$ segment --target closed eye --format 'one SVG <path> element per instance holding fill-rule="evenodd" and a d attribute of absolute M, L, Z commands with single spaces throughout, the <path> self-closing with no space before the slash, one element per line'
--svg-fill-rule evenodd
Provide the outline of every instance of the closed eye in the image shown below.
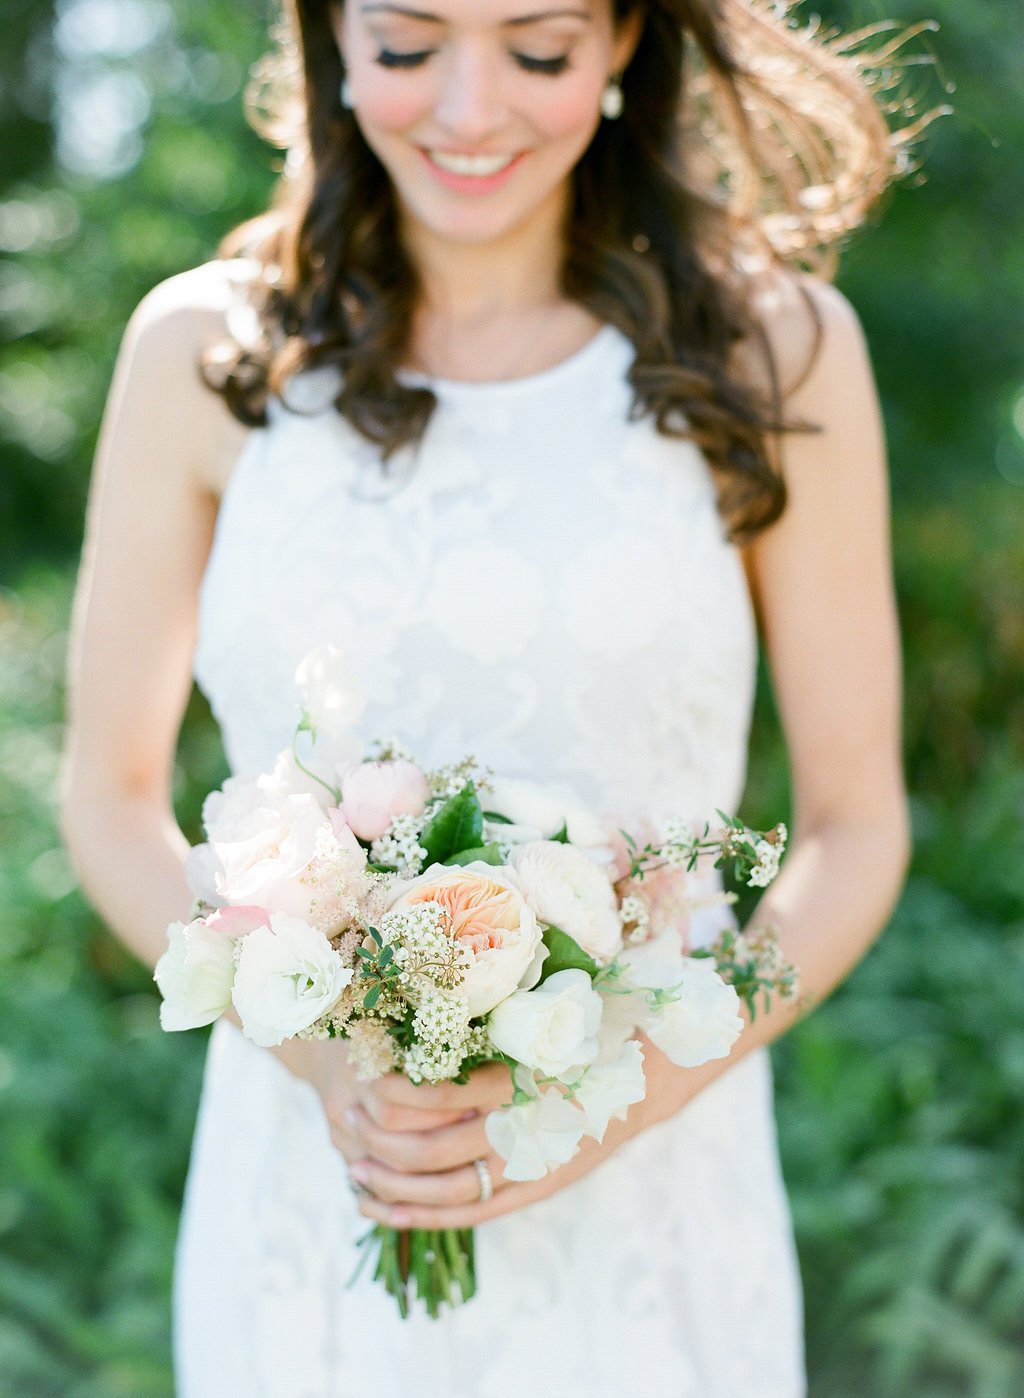
<path fill-rule="evenodd" d="M 542 59 L 516 53 L 511 56 L 526 71 L 554 75 L 561 74 L 568 66 L 568 54 L 546 59 Z M 375 61 L 382 66 L 389 68 L 412 68 L 420 65 L 430 57 L 433 51 L 402 53 L 381 49 Z"/>

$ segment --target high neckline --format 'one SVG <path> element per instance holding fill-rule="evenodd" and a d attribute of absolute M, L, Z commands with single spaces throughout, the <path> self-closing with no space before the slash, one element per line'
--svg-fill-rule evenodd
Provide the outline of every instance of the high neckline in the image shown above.
<path fill-rule="evenodd" d="M 548 368 L 529 375 L 503 380 L 476 381 L 456 380 L 407 369 L 399 369 L 395 377 L 402 383 L 411 386 L 426 386 L 436 391 L 441 397 L 464 399 L 516 396 L 542 388 L 572 376 L 600 355 L 609 343 L 625 338 L 616 326 L 607 321 L 579 350 Z"/>

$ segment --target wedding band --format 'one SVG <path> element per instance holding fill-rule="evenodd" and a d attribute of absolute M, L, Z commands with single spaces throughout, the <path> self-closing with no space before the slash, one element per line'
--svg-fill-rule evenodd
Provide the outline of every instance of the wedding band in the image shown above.
<path fill-rule="evenodd" d="M 349 1183 L 353 1194 L 357 1197 L 373 1197 L 372 1192 L 368 1187 L 353 1178 L 349 1177 Z"/>
<path fill-rule="evenodd" d="M 472 1162 L 476 1171 L 480 1185 L 480 1202 L 486 1202 L 493 1196 L 493 1183 L 489 1167 L 485 1159 L 479 1158 Z"/>

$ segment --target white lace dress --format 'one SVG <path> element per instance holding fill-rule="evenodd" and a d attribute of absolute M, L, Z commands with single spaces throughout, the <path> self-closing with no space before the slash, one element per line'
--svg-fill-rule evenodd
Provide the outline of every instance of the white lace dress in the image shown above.
<path fill-rule="evenodd" d="M 487 385 L 430 380 L 441 401 L 418 456 L 400 454 L 401 482 L 382 486 L 375 451 L 330 407 L 331 374 L 305 374 L 250 437 L 229 482 L 203 587 L 195 674 L 217 713 L 234 771 L 261 771 L 288 740 L 294 719 L 293 670 L 310 646 L 330 639 L 359 661 L 371 699 L 365 733 L 400 737 L 430 765 L 470 752 L 502 773 L 568 782 L 596 809 L 625 819 L 736 808 L 742 791 L 757 642 L 740 558 L 724 540 L 705 461 L 693 446 L 659 437 L 648 419 L 628 422 L 630 342 L 608 325 L 577 354 L 544 373 Z M 750 1398 L 796 1398 L 804 1392 L 800 1284 L 776 1147 L 769 1058 L 752 1052 L 677 1116 L 632 1139 L 601 1167 L 553 1196 L 478 1229 L 478 1297 L 442 1320 L 399 1320 L 394 1304 L 367 1276 L 347 1287 L 367 1223 L 358 1213 L 314 1091 L 224 1021 L 212 1033 L 179 1240 L 174 1300 L 178 1398 Z M 721 924 L 722 909 L 698 913 L 695 940 L 708 939 Z"/>

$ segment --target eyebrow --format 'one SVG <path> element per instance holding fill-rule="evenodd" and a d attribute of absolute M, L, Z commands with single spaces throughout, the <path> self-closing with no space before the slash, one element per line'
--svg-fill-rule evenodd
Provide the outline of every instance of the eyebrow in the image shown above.
<path fill-rule="evenodd" d="M 585 11 L 577 9 L 557 9 L 537 12 L 513 18 L 503 22 L 503 27 L 524 26 L 541 20 L 562 17 L 571 17 L 591 21 L 593 16 Z M 404 6 L 389 4 L 369 4 L 362 7 L 362 12 L 366 14 L 385 11 L 428 22 L 444 23 L 441 17 Z"/>

